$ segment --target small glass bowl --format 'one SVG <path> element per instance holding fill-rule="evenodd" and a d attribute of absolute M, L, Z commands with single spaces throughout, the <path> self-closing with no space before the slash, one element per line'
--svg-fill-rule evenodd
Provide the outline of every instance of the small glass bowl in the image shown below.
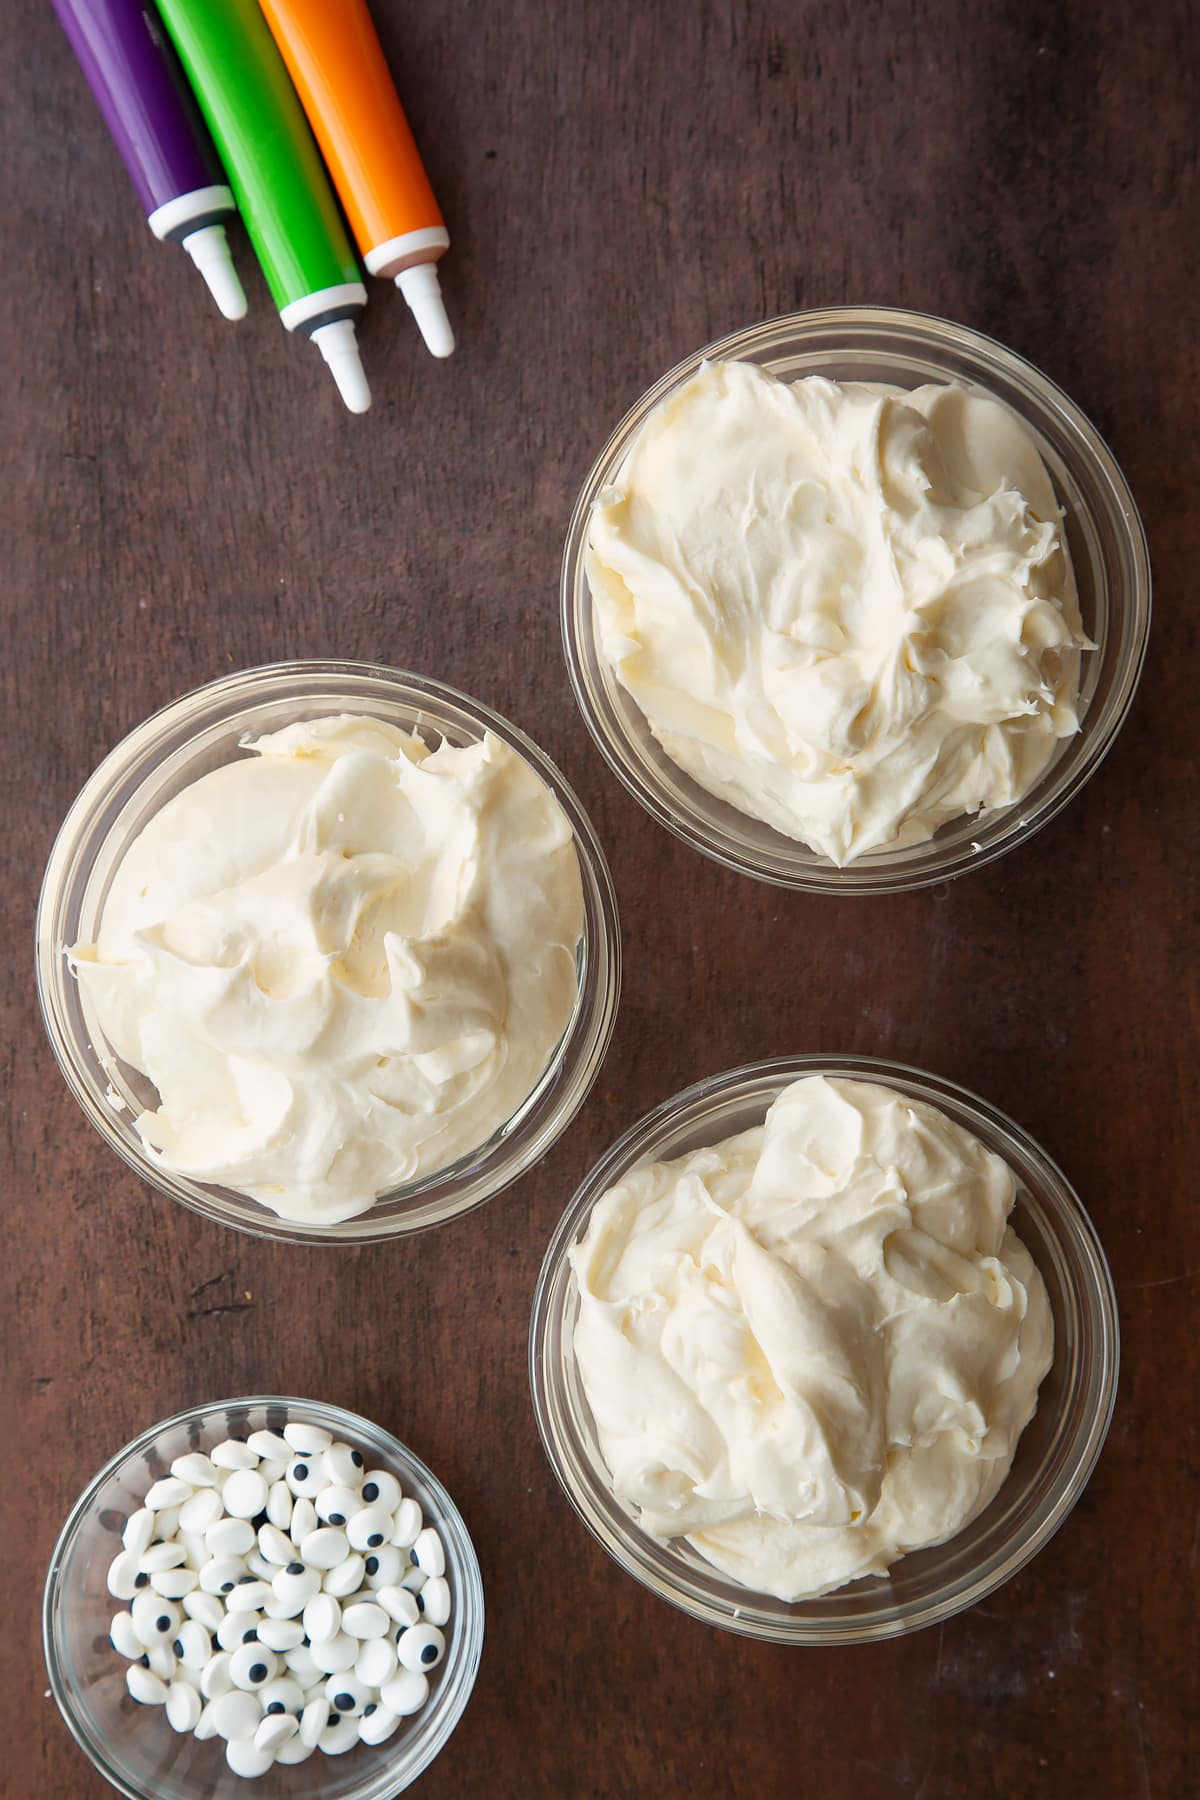
<path fill-rule="evenodd" d="M 709 1078 L 658 1107 L 618 1141 L 593 1169 L 563 1215 L 549 1246 L 535 1292 L 531 1321 L 530 1368 L 535 1417 L 553 1470 L 586 1526 L 621 1567 L 661 1597 L 702 1621 L 761 1640 L 800 1645 L 844 1644 L 889 1638 L 935 1624 L 978 1602 L 1016 1574 L 1047 1542 L 1077 1502 L 1102 1448 L 1114 1406 L 1119 1360 L 1119 1322 L 1111 1277 L 1094 1228 L 1064 1176 L 1032 1139 L 1000 1112 L 953 1083 L 889 1061 L 812 1055 L 763 1062 Z M 902 1556 L 885 1577 L 866 1577 L 821 1598 L 790 1603 L 748 1590 L 722 1574 L 680 1538 L 664 1545 L 643 1531 L 613 1492 L 574 1354 L 573 1333 L 580 1303 L 567 1252 L 585 1234 L 593 1206 L 603 1193 L 639 1163 L 672 1159 L 760 1124 L 775 1097 L 799 1076 L 836 1075 L 878 1082 L 937 1108 L 1005 1159 L 1019 1184 L 1012 1222 L 1044 1278 L 1055 1322 L 1054 1361 L 1039 1390 L 1037 1410 L 1021 1437 L 1012 1468 L 992 1503 L 949 1542 Z"/>
<path fill-rule="evenodd" d="M 292 1242 L 367 1243 L 432 1226 L 475 1208 L 509 1185 L 544 1155 L 577 1113 L 600 1067 L 614 1028 L 620 985 L 620 938 L 614 890 L 601 847 L 583 808 L 557 769 L 529 738 L 486 706 L 430 679 L 373 665 L 338 662 L 292 662 L 237 673 L 194 691 L 151 717 L 118 744 L 86 783 L 60 829 L 44 877 L 37 919 L 37 985 L 47 1032 L 66 1079 L 93 1125 L 144 1180 L 190 1209 L 252 1234 Z M 159 1099 L 145 1075 L 122 1062 L 105 1042 L 86 996 L 68 967 L 66 953 L 73 943 L 93 941 L 113 877 L 133 838 L 170 798 L 205 773 L 239 755 L 242 737 L 273 731 L 300 720 L 347 711 L 379 718 L 428 739 L 468 745 L 491 731 L 525 759 L 553 792 L 573 827 L 583 890 L 584 928 L 578 954 L 578 992 L 574 1013 L 547 1070 L 516 1112 L 487 1142 L 441 1171 L 383 1194 L 365 1214 L 334 1224 L 280 1218 L 248 1194 L 172 1172 L 148 1153 L 132 1121 Z"/>
<path fill-rule="evenodd" d="M 726 866 L 783 887 L 843 894 L 893 892 L 941 882 L 991 861 L 1029 838 L 1078 792 L 1108 751 L 1128 711 L 1143 665 L 1150 620 L 1150 569 L 1144 533 L 1130 490 L 1113 456 L 1088 419 L 1062 391 L 1025 360 L 980 333 L 925 315 L 881 308 L 849 307 L 793 314 L 766 322 L 713 343 L 666 374 L 625 416 L 599 454 L 577 500 L 565 542 L 561 589 L 562 626 L 569 677 L 586 724 L 609 766 L 643 807 L 674 834 Z M 1032 431 L 1062 504 L 1085 629 L 1097 648 L 1081 658 L 1081 728 L 1059 750 L 1028 794 L 1014 806 L 946 822 L 925 844 L 868 852 L 845 868 L 708 793 L 666 754 L 602 653 L 584 556 L 590 514 L 598 493 L 613 481 L 648 412 L 667 394 L 689 380 L 704 359 L 753 361 L 786 381 L 812 375 L 909 387 L 953 381 L 1004 401 Z"/>
<path fill-rule="evenodd" d="M 412 1451 L 374 1424 L 337 1406 L 282 1396 L 255 1396 L 192 1407 L 149 1429 L 114 1456 L 87 1486 L 70 1513 L 53 1552 L 43 1596 L 43 1641 L 52 1694 L 72 1734 L 99 1773 L 130 1800 L 258 1800 L 386 1800 L 409 1786 L 445 1746 L 467 1705 L 478 1673 L 484 1634 L 484 1597 L 478 1561 L 464 1522 L 445 1488 Z M 442 1536 L 452 1597 L 446 1654 L 432 1677 L 428 1703 L 379 1747 L 361 1743 L 341 1757 L 317 1753 L 300 1765 L 274 1765 L 267 1775 L 249 1783 L 228 1768 L 221 1739 L 201 1740 L 172 1730 L 161 1708 L 137 1706 L 126 1690 L 126 1660 L 109 1644 L 109 1621 L 122 1604 L 107 1592 L 107 1568 L 119 1550 L 123 1521 L 177 1456 L 209 1448 L 229 1435 L 282 1426 L 290 1421 L 319 1425 L 363 1453 L 367 1467 L 391 1471 Z"/>

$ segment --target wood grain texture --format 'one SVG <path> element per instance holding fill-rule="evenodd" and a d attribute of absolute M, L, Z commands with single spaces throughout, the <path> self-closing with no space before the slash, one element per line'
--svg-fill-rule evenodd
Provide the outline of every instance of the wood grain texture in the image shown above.
<path fill-rule="evenodd" d="M 3 991 L 6 1396 L 19 1448 L 3 1492 L 4 1790 L 18 1800 L 77 1800 L 104 1795 L 44 1694 L 37 1601 L 55 1531 L 87 1474 L 142 1426 L 188 1402 L 259 1389 L 310 1392 L 369 1414 L 413 1444 L 450 1485 L 476 1538 L 487 1588 L 488 1642 L 473 1704 L 421 1795 L 771 1799 L 811 1788 L 830 1800 L 1094 1794 L 1173 1800 L 1196 1786 L 1197 1161 L 1194 998 L 1197 486 L 1197 111 L 1186 0 L 968 6 L 942 0 L 777 5 L 374 2 L 379 25 L 454 236 L 444 286 L 462 348 L 445 367 L 425 355 L 400 298 L 378 286 L 361 335 L 376 402 L 367 419 L 347 417 L 313 351 L 282 333 L 239 237 L 252 314 L 236 329 L 219 320 L 182 255 L 153 243 L 47 6 L 9 0 L 0 23 L 10 93 L 3 111 L 4 618 Z M 527 1313 L 544 1243 L 572 1187 L 615 1134 L 690 1079 L 767 1053 L 822 1049 L 891 1054 L 964 1081 L 1021 1120 L 1067 1169 L 1101 1229 L 1119 1290 L 1125 1361 L 1113 1434 L 1077 1514 L 1032 1566 L 981 1607 L 911 1641 L 842 1652 L 785 1652 L 710 1633 L 648 1597 L 593 1546 L 558 1493 L 534 1432 L 525 1375 Z M 560 662 L 555 592 L 564 524 L 590 458 L 622 412 L 661 371 L 712 337 L 781 310 L 855 300 L 923 308 L 992 332 L 1065 385 L 1111 440 L 1144 511 L 1156 569 L 1156 632 L 1139 701 L 1113 756 L 1069 810 L 1020 854 L 946 889 L 871 902 L 784 895 L 718 870 L 656 829 L 607 775 L 577 719 Z M 57 1073 L 35 1012 L 30 937 L 39 876 L 61 815 L 99 757 L 154 707 L 224 671 L 284 656 L 334 654 L 412 666 L 474 691 L 531 731 L 575 784 L 609 852 L 622 908 L 628 979 L 615 1044 L 584 1114 L 537 1170 L 478 1215 L 406 1245 L 337 1255 L 261 1244 L 197 1220 L 146 1191 L 91 1133 Z"/>

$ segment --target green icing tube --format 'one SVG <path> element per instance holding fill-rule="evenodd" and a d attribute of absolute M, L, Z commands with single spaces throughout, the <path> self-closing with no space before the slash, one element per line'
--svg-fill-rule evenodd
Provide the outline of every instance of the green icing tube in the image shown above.
<path fill-rule="evenodd" d="M 345 403 L 354 413 L 367 410 L 371 397 L 358 355 L 354 321 L 368 299 L 353 251 L 316 146 L 287 71 L 256 0 L 156 0 L 214 141 L 285 328 L 312 337 L 330 368 Z"/>

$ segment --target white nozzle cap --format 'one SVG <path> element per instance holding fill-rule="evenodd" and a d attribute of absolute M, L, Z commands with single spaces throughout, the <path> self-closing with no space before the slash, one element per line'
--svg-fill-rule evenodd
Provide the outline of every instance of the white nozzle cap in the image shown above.
<path fill-rule="evenodd" d="M 455 341 L 446 313 L 435 263 L 424 263 L 408 268 L 395 277 L 396 282 L 413 313 L 427 347 L 435 357 L 446 358 L 454 351 Z"/>
<path fill-rule="evenodd" d="M 353 320 L 343 319 L 316 328 L 310 335 L 332 373 L 343 401 L 351 413 L 362 414 L 369 409 L 371 402 L 370 390 L 361 364 Z"/>
<path fill-rule="evenodd" d="M 223 316 L 230 320 L 238 320 L 246 314 L 247 304 L 242 286 L 233 263 L 223 224 L 210 224 L 191 233 L 181 241 L 207 285 Z"/>

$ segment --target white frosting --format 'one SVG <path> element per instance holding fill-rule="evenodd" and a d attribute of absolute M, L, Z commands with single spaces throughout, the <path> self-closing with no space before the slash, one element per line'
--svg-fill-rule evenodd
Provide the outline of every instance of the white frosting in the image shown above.
<path fill-rule="evenodd" d="M 590 518 L 587 563 L 602 651 L 668 755 L 709 792 L 843 865 L 871 849 L 923 842 L 947 819 L 1013 804 L 1029 791 L 1062 740 L 1075 732 L 1080 652 L 1086 645 L 1058 503 L 1037 448 L 1021 422 L 1004 405 L 953 385 L 904 390 L 811 377 L 785 385 L 754 364 L 707 363 L 649 414 L 612 485 L 599 494 Z"/>
<path fill-rule="evenodd" d="M 683 1535 L 703 1557 L 747 1587 L 787 1600 L 824 1593 L 866 1574 L 883 1574 L 901 1554 L 954 1536 L 989 1502 L 1003 1481 L 1052 1356 L 1053 1321 L 1041 1275 L 1007 1222 L 1016 1192 L 1007 1164 L 938 1111 L 871 1082 L 815 1077 L 794 1082 L 773 1104 L 763 1126 L 670 1162 L 638 1168 L 601 1197 L 571 1258 L 581 1299 L 573 1346 L 616 1494 L 660 1540 Z"/>
<path fill-rule="evenodd" d="M 380 1192 L 435 1172 L 482 1145 L 519 1107 L 541 1078 L 570 1020 L 577 996 L 576 951 L 583 928 L 582 883 L 570 823 L 544 781 L 496 736 L 461 749 L 443 741 L 432 753 L 418 738 L 374 719 L 341 715 L 296 725 L 247 744 L 252 753 L 199 778 L 157 812 L 124 855 L 103 908 L 97 944 L 75 946 L 71 962 L 113 1050 L 155 1084 L 162 1103 L 136 1120 L 145 1144 L 172 1170 L 248 1192 L 283 1217 L 331 1222 L 364 1212 Z"/>

